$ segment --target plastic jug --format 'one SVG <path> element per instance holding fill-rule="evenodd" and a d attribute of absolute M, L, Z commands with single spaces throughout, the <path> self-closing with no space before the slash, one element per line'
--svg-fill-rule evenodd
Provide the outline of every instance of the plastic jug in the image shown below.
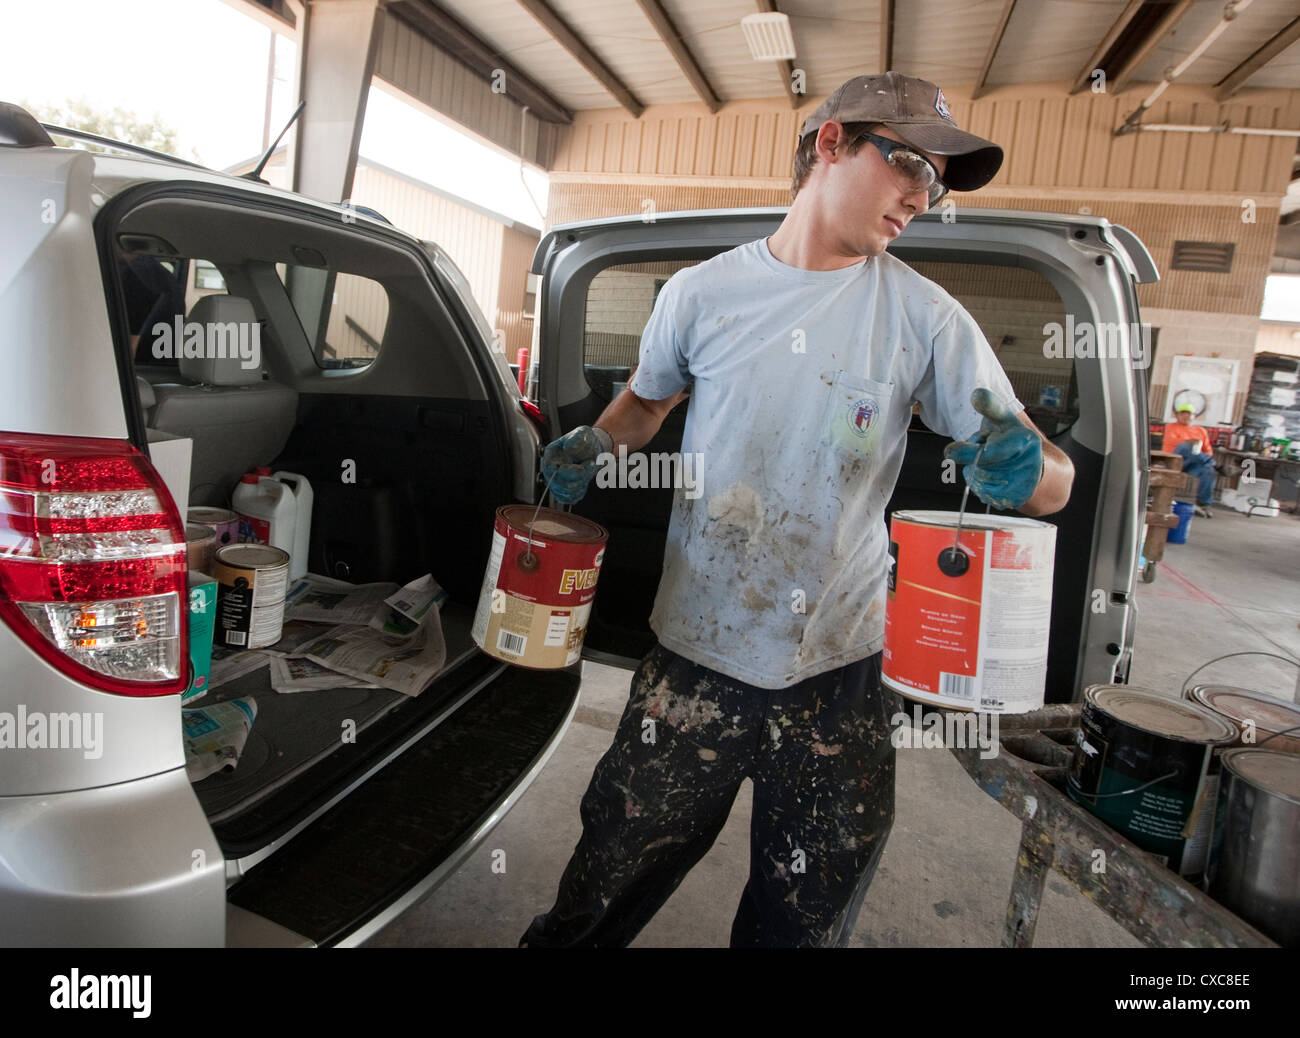
<path fill-rule="evenodd" d="M 293 545 L 289 550 L 291 555 L 290 570 L 290 580 L 297 580 L 306 573 L 310 542 L 311 521 L 314 495 L 309 481 L 301 474 L 281 470 L 275 472 L 271 477 L 289 487 L 294 497 L 296 505 Z"/>
<path fill-rule="evenodd" d="M 263 543 L 288 551 L 293 561 L 297 502 L 293 491 L 285 484 L 269 476 L 263 476 L 251 471 L 243 476 L 232 497 L 232 507 L 239 517 L 238 541 Z"/>

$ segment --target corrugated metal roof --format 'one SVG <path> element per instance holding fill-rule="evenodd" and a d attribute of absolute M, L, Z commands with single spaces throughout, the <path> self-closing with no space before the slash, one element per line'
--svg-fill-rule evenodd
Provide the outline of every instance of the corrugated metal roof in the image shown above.
<path fill-rule="evenodd" d="M 1294 0 L 1252 0 L 1251 4 L 1236 17 L 1226 30 L 1177 80 L 1183 83 L 1212 84 L 1220 81 L 1238 65 L 1300 14 L 1300 5 Z M 1165 69 L 1180 62 L 1204 39 L 1222 17 L 1224 5 L 1220 0 L 1200 0 L 1183 17 L 1164 41 L 1138 69 L 1135 78 L 1140 81 L 1157 81 L 1163 77 Z M 1300 50 L 1293 45 L 1253 76 L 1246 85 L 1252 87 L 1300 87 Z"/>
<path fill-rule="evenodd" d="M 1018 0 L 989 73 L 988 85 L 1073 82 L 1125 6 L 1125 0 Z M 894 69 L 954 88 L 972 85 L 978 77 L 1006 0 L 908 0 L 897 3 L 893 36 Z M 699 98 L 641 8 L 631 0 L 611 5 L 607 0 L 547 0 L 550 5 L 644 105 L 697 102 Z M 562 103 L 575 110 L 613 107 L 618 103 L 602 84 L 515 0 L 435 0 Z M 881 0 L 777 0 L 777 9 L 789 15 L 798 54 L 793 66 L 805 70 L 808 98 L 820 99 L 853 74 L 880 71 Z M 740 29 L 740 19 L 760 9 L 752 0 L 659 0 L 721 101 L 779 97 L 786 91 L 782 64 L 752 61 Z M 1300 13 L 1296 0 L 1255 0 L 1181 79 L 1183 83 L 1215 84 Z M 1195 46 L 1222 14 L 1223 0 L 1204 0 L 1195 4 L 1138 71 L 1133 81 L 1155 81 Z M 1250 79 L 1246 86 L 1300 88 L 1300 45 L 1293 45 Z"/>

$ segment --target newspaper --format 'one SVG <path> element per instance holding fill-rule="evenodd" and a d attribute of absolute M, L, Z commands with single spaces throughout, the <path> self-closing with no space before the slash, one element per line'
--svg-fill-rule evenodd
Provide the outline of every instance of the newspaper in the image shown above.
<path fill-rule="evenodd" d="M 408 636 L 386 635 L 372 628 L 349 625 L 336 626 L 300 648 L 301 655 L 332 670 L 411 696 L 421 693 L 442 669 L 446 661 L 446 650 L 438 612 L 433 608 L 414 633 Z"/>
<path fill-rule="evenodd" d="M 303 655 L 300 651 L 302 646 L 315 639 L 335 625 L 299 620 L 291 620 L 283 625 L 281 637 L 277 642 L 260 650 L 254 650 L 270 657 L 291 658 L 299 658 Z"/>
<path fill-rule="evenodd" d="M 256 650 L 249 650 L 218 645 L 214 645 L 208 686 L 208 690 L 236 679 L 267 665 L 268 657 Z"/>
<path fill-rule="evenodd" d="M 286 597 L 285 620 L 300 620 L 334 624 L 368 624 L 386 598 L 398 590 L 397 585 L 390 582 L 356 585 L 309 573 L 292 585 Z"/>
<path fill-rule="evenodd" d="M 385 600 L 386 610 L 377 610 L 368 625 L 389 635 L 405 636 L 413 634 L 433 607 L 440 607 L 448 596 L 431 575 L 427 574 L 407 584 Z"/>
<path fill-rule="evenodd" d="M 198 708 L 181 711 L 187 774 L 190 782 L 197 782 L 219 771 L 234 771 L 257 713 L 256 701 L 250 696 Z"/>
<path fill-rule="evenodd" d="M 310 573 L 292 586 L 286 599 L 286 619 L 279 642 L 260 650 L 225 650 L 219 667 L 215 651 L 212 684 L 217 684 L 270 663 L 270 683 L 275 692 L 288 693 L 336 688 L 387 688 L 413 697 L 423 691 L 446 664 L 446 651 L 439 610 L 447 595 L 428 573 L 400 588 L 391 582 L 354 585 Z"/>
<path fill-rule="evenodd" d="M 359 683 L 356 678 L 325 667 L 306 658 L 291 658 L 275 657 L 270 660 L 270 675 L 271 687 L 278 693 L 291 693 L 348 687 L 352 688 L 373 689 L 381 687 L 372 683 Z"/>

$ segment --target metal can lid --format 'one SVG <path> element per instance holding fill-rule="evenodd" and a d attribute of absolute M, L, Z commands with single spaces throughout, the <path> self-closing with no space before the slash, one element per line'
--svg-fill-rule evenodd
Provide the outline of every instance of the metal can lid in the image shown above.
<path fill-rule="evenodd" d="M 206 506 L 195 506 L 187 509 L 187 522 L 211 525 L 237 521 L 238 517 L 235 512 L 218 507 Z"/>
<path fill-rule="evenodd" d="M 1257 691 L 1231 686 L 1195 686 L 1190 693 L 1191 700 L 1239 723 L 1251 721 L 1257 729 L 1269 733 L 1280 732 L 1300 725 L 1300 706 Z"/>
<path fill-rule="evenodd" d="M 599 543 L 608 540 L 608 532 L 599 524 L 575 514 L 545 507 L 537 511 L 536 506 L 513 504 L 499 507 L 496 512 L 497 516 L 513 529 L 527 534 L 531 524 L 533 536 L 568 543 Z M 536 511 L 536 522 L 532 521 Z"/>
<path fill-rule="evenodd" d="M 216 537 L 216 531 L 213 527 L 197 523 L 187 523 L 185 527 L 186 542 L 201 541 Z"/>
<path fill-rule="evenodd" d="M 1053 524 L 1025 517 L 987 514 L 967 511 L 963 518 L 963 529 L 973 529 L 1003 531 L 1054 530 Z M 894 511 L 891 516 L 891 522 L 896 520 L 920 525 L 956 528 L 959 513 L 955 511 L 927 510 Z"/>
<path fill-rule="evenodd" d="M 1155 735 L 1196 743 L 1215 744 L 1233 742 L 1237 737 L 1237 729 L 1222 717 L 1198 705 L 1151 691 L 1120 685 L 1093 685 L 1085 689 L 1085 700 L 1117 720 Z"/>
<path fill-rule="evenodd" d="M 1240 747 L 1223 753 L 1223 766 L 1255 788 L 1300 803 L 1300 755 L 1281 752 L 1264 748 Z"/>
<path fill-rule="evenodd" d="M 266 569 L 288 564 L 290 560 L 289 553 L 281 549 L 266 545 L 253 543 L 241 543 L 223 546 L 215 552 L 215 560 L 231 568 L 258 569 Z"/>

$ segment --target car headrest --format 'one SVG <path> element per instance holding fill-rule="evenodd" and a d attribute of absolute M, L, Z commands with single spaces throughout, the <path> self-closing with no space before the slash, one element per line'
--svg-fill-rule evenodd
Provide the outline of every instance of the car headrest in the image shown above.
<path fill-rule="evenodd" d="M 190 325 L 203 326 L 204 346 L 201 357 L 179 356 L 179 369 L 182 377 L 212 386 L 238 386 L 261 382 L 262 363 L 259 326 L 252 304 L 246 298 L 227 295 L 208 295 L 195 302 L 186 320 L 188 338 Z"/>
<path fill-rule="evenodd" d="M 142 408 L 147 411 L 155 406 L 157 402 L 153 386 L 148 380 L 141 376 L 136 376 L 138 391 Z"/>

